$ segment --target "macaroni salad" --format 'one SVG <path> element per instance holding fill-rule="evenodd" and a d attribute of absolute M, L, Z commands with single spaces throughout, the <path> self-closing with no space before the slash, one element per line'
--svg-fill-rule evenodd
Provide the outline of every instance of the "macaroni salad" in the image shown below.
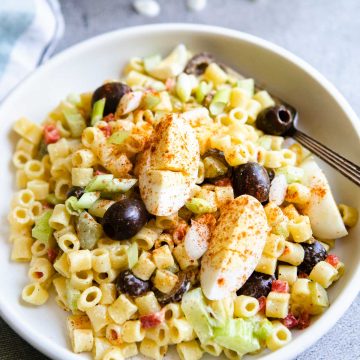
<path fill-rule="evenodd" d="M 291 328 L 303 329 L 309 326 L 312 316 L 321 314 L 329 305 L 327 290 L 344 273 L 344 265 L 337 256 L 328 252 L 335 246 L 335 239 L 344 237 L 357 220 L 357 210 L 346 205 L 336 204 L 325 176 L 309 152 L 288 137 L 296 111 L 255 86 L 253 79 L 241 77 L 207 53 L 192 55 L 181 43 L 164 59 L 158 54 L 143 58 L 132 58 L 125 68 L 122 79 L 107 81 L 93 92 L 69 96 L 50 112 L 41 126 L 22 117 L 14 123 L 14 131 L 20 135 L 13 158 L 19 191 L 14 194 L 9 220 L 11 228 L 12 261 L 29 262 L 28 283 L 22 291 L 22 301 L 37 306 L 47 302 L 51 286 L 55 289 L 57 304 L 68 313 L 67 330 L 74 353 L 92 352 L 94 360 L 119 360 L 141 354 L 155 360 L 164 358 L 169 345 L 174 345 L 181 360 L 198 360 L 206 353 L 217 357 L 222 354 L 229 359 L 241 359 L 243 355 L 257 353 L 267 348 L 274 352 L 291 341 Z"/>

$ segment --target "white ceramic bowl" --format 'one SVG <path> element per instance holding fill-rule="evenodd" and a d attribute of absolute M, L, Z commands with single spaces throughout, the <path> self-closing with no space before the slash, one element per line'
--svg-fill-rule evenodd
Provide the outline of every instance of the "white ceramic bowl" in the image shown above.
<path fill-rule="evenodd" d="M 86 359 L 88 355 L 75 355 L 70 351 L 65 326 L 66 314 L 56 306 L 52 299 L 45 306 L 37 308 L 24 305 L 20 300 L 20 293 L 27 280 L 27 264 L 10 263 L 9 259 L 10 247 L 6 239 L 8 230 L 6 219 L 14 186 L 14 170 L 10 164 L 15 137 L 11 132 L 12 123 L 20 116 L 24 115 L 37 122 L 42 121 L 48 111 L 69 93 L 93 90 L 106 79 L 117 77 L 129 57 L 146 55 L 158 52 L 166 53 L 175 45 L 182 42 L 195 52 L 206 51 L 215 54 L 218 59 L 247 75 L 253 77 L 268 90 L 294 106 L 300 113 L 300 128 L 353 161 L 358 161 L 360 137 L 360 123 L 350 106 L 334 87 L 315 70 L 303 61 L 278 46 L 250 35 L 222 28 L 195 25 L 170 24 L 136 27 L 105 34 L 75 46 L 56 56 L 27 79 L 9 96 L 0 109 L 1 133 L 1 223 L 0 264 L 1 281 L 0 302 L 1 316 L 26 340 L 51 358 L 61 360 Z M 339 240 L 335 251 L 346 264 L 347 273 L 330 291 L 331 307 L 306 330 L 296 333 L 291 343 L 275 353 L 264 353 L 261 359 L 272 360 L 293 358 L 312 344 L 328 331 L 341 316 L 357 295 L 360 285 L 360 227 L 356 226 L 347 238 Z M 359 188 L 321 162 L 337 200 L 355 206 L 360 204 L 360 193 Z"/>

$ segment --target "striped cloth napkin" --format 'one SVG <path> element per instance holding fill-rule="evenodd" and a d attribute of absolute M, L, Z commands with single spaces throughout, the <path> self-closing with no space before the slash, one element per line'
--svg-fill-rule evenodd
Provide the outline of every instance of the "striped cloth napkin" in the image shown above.
<path fill-rule="evenodd" d="M 0 0 L 0 101 L 23 79 L 34 69 L 48 59 L 54 50 L 58 41 L 62 36 L 64 28 L 64 23 L 59 4 L 57 0 Z"/>

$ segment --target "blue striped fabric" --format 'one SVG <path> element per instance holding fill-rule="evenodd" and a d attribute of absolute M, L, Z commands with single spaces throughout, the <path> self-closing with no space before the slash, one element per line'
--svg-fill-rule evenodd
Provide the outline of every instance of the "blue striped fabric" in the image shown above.
<path fill-rule="evenodd" d="M 44 61 L 50 56 L 63 32 L 64 25 L 60 7 L 57 0 L 0 0 L 0 101 L 9 93 L 14 86 L 24 78 L 36 67 Z"/>

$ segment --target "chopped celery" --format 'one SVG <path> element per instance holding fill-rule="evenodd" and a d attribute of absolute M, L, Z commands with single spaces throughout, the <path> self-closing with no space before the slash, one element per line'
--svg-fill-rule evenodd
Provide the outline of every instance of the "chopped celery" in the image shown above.
<path fill-rule="evenodd" d="M 96 221 L 90 214 L 84 211 L 78 216 L 77 227 L 77 232 L 80 243 L 82 249 L 88 249 L 90 250 L 94 248 L 97 242 L 102 236 L 102 226 L 98 223 Z"/>
<path fill-rule="evenodd" d="M 98 199 L 88 210 L 89 213 L 93 216 L 102 218 L 104 215 L 106 211 L 114 202 L 115 201 L 104 199 Z"/>
<path fill-rule="evenodd" d="M 200 341 L 203 344 L 207 343 L 213 336 L 212 320 L 209 314 L 209 311 L 204 297 L 200 288 L 195 289 L 190 291 L 185 294 L 182 299 L 181 306 L 187 320 L 193 326 L 194 330 Z"/>
<path fill-rule="evenodd" d="M 304 176 L 304 170 L 301 168 L 295 166 L 287 165 L 289 166 L 282 167 L 275 170 L 276 175 L 280 175 L 281 174 L 285 175 L 286 179 L 289 185 L 290 184 L 296 182 L 301 182 Z"/>
<path fill-rule="evenodd" d="M 226 165 L 220 160 L 210 156 L 208 156 L 203 160 L 205 171 L 205 178 L 213 178 L 224 175 L 227 173 L 228 169 Z"/>
<path fill-rule="evenodd" d="M 80 137 L 83 131 L 86 127 L 86 122 L 85 120 L 79 111 L 74 107 L 70 107 L 65 104 L 62 107 L 62 111 L 65 118 L 68 126 L 73 137 Z"/>
<path fill-rule="evenodd" d="M 255 324 L 254 330 L 254 334 L 258 339 L 263 341 L 266 340 L 267 337 L 270 336 L 273 330 L 273 327 L 271 322 L 267 319 L 262 319 L 261 321 L 257 321 Z"/>
<path fill-rule="evenodd" d="M 143 60 L 144 64 L 144 68 L 147 73 L 148 73 L 158 65 L 161 61 L 161 55 L 159 54 L 155 54 L 144 58 Z"/>
<path fill-rule="evenodd" d="M 228 88 L 225 88 L 218 90 L 214 96 L 209 106 L 209 110 L 212 115 L 218 115 L 223 112 L 225 108 L 229 101 L 230 95 L 230 91 L 232 91 Z"/>
<path fill-rule="evenodd" d="M 53 231 L 49 224 L 49 220 L 53 212 L 54 211 L 50 210 L 45 212 L 36 220 L 35 225 L 32 230 L 32 237 L 33 237 L 41 242 L 45 244 L 49 242 L 52 235 Z"/>
<path fill-rule="evenodd" d="M 253 352 L 260 349 L 259 340 L 253 335 L 254 327 L 251 321 L 243 320 L 245 319 L 228 319 L 223 327 L 219 327 L 214 329 L 214 338 L 215 342 L 224 347 L 234 351 L 242 355 L 247 354 L 245 353 Z"/>
<path fill-rule="evenodd" d="M 91 207 L 99 198 L 100 197 L 100 193 L 98 192 L 85 192 L 76 203 L 76 209 L 87 209 Z"/>
<path fill-rule="evenodd" d="M 204 81 L 201 81 L 197 88 L 195 92 L 195 96 L 196 100 L 198 103 L 202 103 L 204 99 L 212 89 L 212 85 Z"/>
<path fill-rule="evenodd" d="M 102 98 L 94 103 L 91 116 L 91 126 L 94 126 L 98 121 L 102 120 L 105 106 L 106 98 Z"/>
<path fill-rule="evenodd" d="M 148 109 L 153 110 L 161 101 L 160 97 L 158 93 L 155 94 L 150 92 L 146 92 L 143 97 L 143 101 L 142 99 L 144 109 Z"/>
<path fill-rule="evenodd" d="M 226 322 L 228 319 L 233 317 L 234 309 L 234 305 L 233 300 L 230 296 L 225 298 L 221 300 L 212 301 L 211 300 L 209 305 L 212 316 L 214 319 L 214 326 L 219 327 L 224 326 Z"/>
<path fill-rule="evenodd" d="M 66 283 L 66 292 L 67 304 L 69 308 L 72 312 L 74 312 L 78 310 L 78 305 L 77 307 L 78 300 L 81 294 L 80 290 L 73 288 L 70 283 L 70 280 L 67 280 Z"/>
<path fill-rule="evenodd" d="M 125 140 L 129 137 L 130 133 L 129 131 L 118 131 L 114 133 L 107 139 L 108 144 L 109 143 L 114 144 L 120 144 L 124 143 Z"/>
<path fill-rule="evenodd" d="M 186 208 L 196 214 L 201 214 L 215 212 L 217 209 L 212 206 L 209 202 L 204 199 L 194 197 L 185 203 Z"/>
<path fill-rule="evenodd" d="M 69 214 L 78 216 L 80 211 L 79 210 L 77 207 L 77 205 L 78 199 L 74 196 L 70 196 L 65 202 L 65 207 Z"/>
<path fill-rule="evenodd" d="M 131 270 L 138 261 L 138 246 L 136 242 L 134 242 L 128 248 L 127 250 L 128 264 L 129 267 Z"/>
<path fill-rule="evenodd" d="M 252 78 L 248 79 L 243 79 L 238 81 L 237 86 L 238 87 L 246 91 L 251 98 L 254 95 L 255 85 L 254 79 L 250 79 Z"/>
<path fill-rule="evenodd" d="M 102 191 L 107 193 L 116 192 L 125 192 L 129 190 L 137 183 L 137 179 L 121 179 L 113 178 L 113 174 L 102 174 L 94 177 L 85 188 L 85 192 L 94 191 Z"/>
<path fill-rule="evenodd" d="M 45 199 L 49 204 L 56 205 L 62 203 L 62 200 L 58 199 L 55 195 L 54 193 L 51 193 L 47 195 Z"/>

